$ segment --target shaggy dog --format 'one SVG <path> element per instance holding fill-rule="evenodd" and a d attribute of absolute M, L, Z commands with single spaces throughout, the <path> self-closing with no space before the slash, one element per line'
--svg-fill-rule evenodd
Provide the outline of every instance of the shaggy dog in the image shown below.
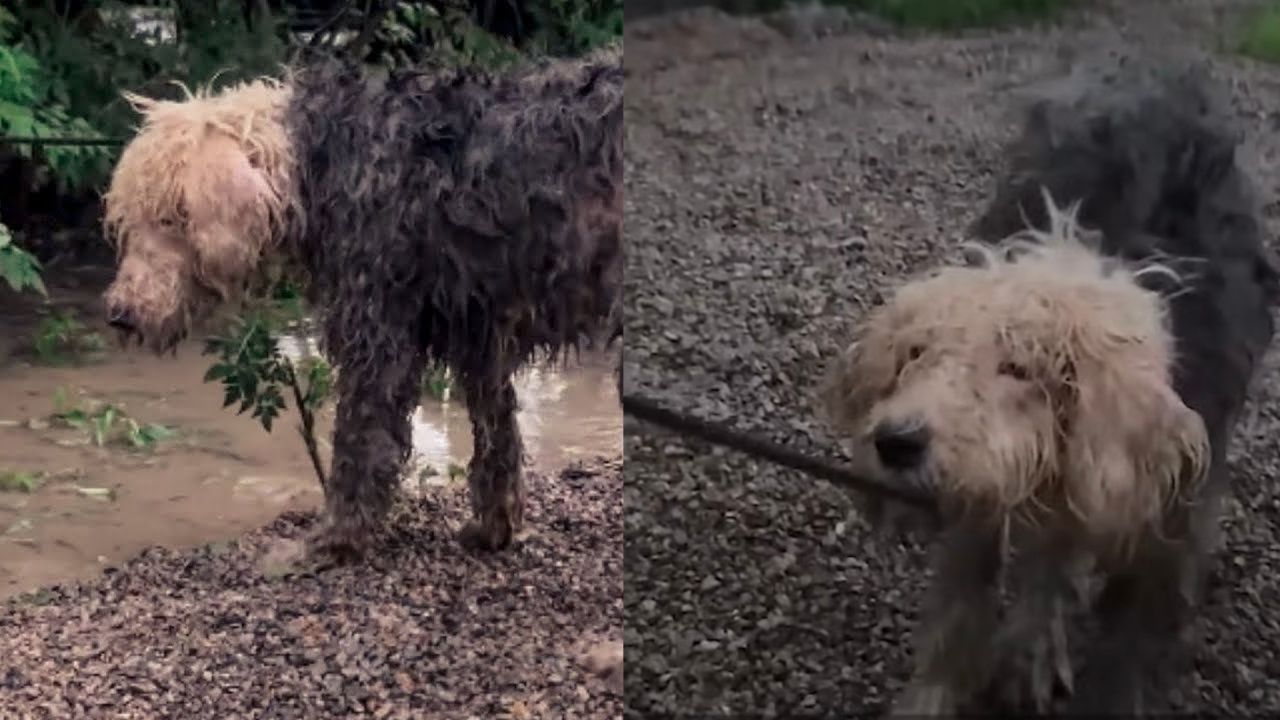
<path fill-rule="evenodd" d="M 469 471 L 473 516 L 461 539 L 495 550 L 508 544 L 523 525 L 522 448 L 512 374 L 538 356 L 558 357 L 582 344 L 621 334 L 622 90 L 621 50 L 616 48 L 579 61 L 545 62 L 499 76 L 472 70 L 395 73 L 380 79 L 343 63 L 321 62 L 290 73 L 280 82 L 263 80 L 174 102 L 130 96 L 144 121 L 118 162 L 105 200 L 107 229 L 120 248 L 119 272 L 105 296 L 109 323 L 160 353 L 174 347 L 214 306 L 239 299 L 264 269 L 281 263 L 303 271 L 322 320 L 324 350 L 337 370 L 337 414 L 324 529 L 311 547 L 346 552 L 364 550 L 385 518 L 411 447 L 410 416 L 418 401 L 421 375 L 428 360 L 450 366 L 461 385 L 475 436 Z"/>
<path fill-rule="evenodd" d="M 1203 68 L 1187 63 L 1157 65 L 1128 61 L 1080 67 L 1034 101 L 992 204 L 973 227 L 983 244 L 967 266 L 948 267 L 903 288 L 870 315 L 829 376 L 827 413 L 871 476 L 928 489 L 938 498 L 942 531 L 934 563 L 935 576 L 915 642 L 915 675 L 894 710 L 902 715 L 951 713 L 984 697 L 1041 711 L 1051 708 L 1056 681 L 1073 691 L 1067 709 L 1070 714 L 1141 713 L 1159 696 L 1160 686 L 1204 584 L 1209 557 L 1217 546 L 1218 505 L 1228 488 L 1227 446 L 1256 369 L 1272 337 L 1278 271 L 1264 247 L 1264 229 L 1251 183 L 1236 163 L 1236 142 Z M 1086 650 L 1078 681 L 1068 653 L 1064 616 L 1075 601 L 1089 601 L 1101 632 Z M 1089 569 L 1101 571 L 1103 586 L 1094 598 L 1082 590 Z M 1015 602 L 1002 620 L 1000 593 L 1007 571 Z M 1060 211 L 1049 198 L 1073 203 Z"/>

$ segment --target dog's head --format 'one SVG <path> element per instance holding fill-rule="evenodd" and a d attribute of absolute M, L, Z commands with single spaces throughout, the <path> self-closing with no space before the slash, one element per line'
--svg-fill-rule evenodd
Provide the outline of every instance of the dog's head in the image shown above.
<path fill-rule="evenodd" d="M 281 121 L 288 90 L 274 83 L 255 82 L 213 96 L 197 95 L 178 102 L 126 96 L 144 118 L 139 132 L 123 151 L 104 199 L 106 231 L 118 248 L 118 272 L 105 297 L 108 322 L 126 338 L 134 336 L 158 352 L 171 348 L 188 333 L 192 323 L 219 303 L 237 299 L 280 229 L 284 212 L 292 198 L 292 152 Z"/>
<path fill-rule="evenodd" d="M 1047 511 L 1075 518 L 1100 537 L 1128 537 L 1156 521 L 1181 488 L 1204 477 L 1209 445 L 1201 417 L 1185 406 L 1171 385 L 1172 340 L 1166 326 L 1164 299 L 1135 283 L 1135 272 L 1097 254 L 1078 241 L 1070 216 L 1054 213 L 1054 230 L 1000 252 L 987 252 L 969 267 L 950 267 L 901 288 L 891 300 L 871 313 L 857 339 L 835 363 L 824 395 L 828 417 L 849 443 L 860 468 L 889 482 L 916 484 L 936 492 L 940 501 L 998 518 L 1012 511 Z"/>

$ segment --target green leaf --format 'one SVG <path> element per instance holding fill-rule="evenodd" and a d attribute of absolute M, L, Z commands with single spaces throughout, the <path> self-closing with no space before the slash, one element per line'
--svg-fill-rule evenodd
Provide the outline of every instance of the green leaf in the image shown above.
<path fill-rule="evenodd" d="M 228 364 L 221 363 L 211 366 L 204 376 L 204 382 L 210 382 L 216 380 L 222 380 L 228 377 L 234 372 L 234 368 Z"/>
<path fill-rule="evenodd" d="M 147 424 L 142 427 L 142 432 L 147 436 L 157 441 L 169 439 L 176 437 L 177 433 L 176 429 L 160 424 Z"/>
<path fill-rule="evenodd" d="M 89 421 L 88 415 L 82 409 L 73 409 L 59 415 L 58 419 L 74 429 L 84 429 L 87 425 Z"/>
<path fill-rule="evenodd" d="M 26 472 L 6 471 L 0 473 L 0 492 L 14 492 L 31 493 L 40 487 L 42 475 L 38 473 Z"/>

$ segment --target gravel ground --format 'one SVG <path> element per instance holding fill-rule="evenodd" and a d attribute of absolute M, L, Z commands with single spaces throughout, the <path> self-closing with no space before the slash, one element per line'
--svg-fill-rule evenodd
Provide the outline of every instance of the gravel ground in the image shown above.
<path fill-rule="evenodd" d="M 495 556 L 464 555 L 448 528 L 459 525 L 467 511 L 463 487 L 441 488 L 399 508 L 386 550 L 371 562 L 308 576 L 278 576 L 273 561 L 301 538 L 317 518 L 295 513 L 232 543 L 185 552 L 151 549 L 93 583 L 54 587 L 0 606 L 0 717 L 5 718 L 375 718 L 605 718 L 622 716 L 621 676 L 609 674 L 601 656 L 622 638 L 621 462 L 617 459 L 569 468 L 558 478 L 529 474 L 531 537 L 515 550 Z"/>
<path fill-rule="evenodd" d="M 942 36 L 885 37 L 883 29 L 853 29 L 825 39 L 795 39 L 776 30 L 783 25 L 701 11 L 629 24 L 627 42 L 627 386 L 677 408 L 819 454 L 839 453 L 811 411 L 813 388 L 828 357 L 846 340 L 865 309 L 906 275 L 927 268 L 953 249 L 991 191 L 1000 146 L 1015 130 L 1008 89 L 1058 69 L 1064 53 L 1116 32 L 1132 43 L 1212 44 L 1242 3 L 1131 0 L 1063 18 L 1057 26 Z M 909 673 L 909 639 L 924 578 L 919 546 L 871 537 L 847 496 L 825 483 L 627 421 L 625 474 L 627 717 L 864 716 L 882 713 Z M 1237 496 L 1225 519 L 1228 537 L 1209 605 L 1197 624 L 1201 650 L 1171 699 L 1177 710 L 1239 717 L 1280 707 L 1280 488 L 1274 483 L 1280 451 L 1280 377 L 1274 352 L 1233 448 Z M 1256 173 L 1272 198 L 1279 180 L 1280 71 L 1223 55 Z"/>

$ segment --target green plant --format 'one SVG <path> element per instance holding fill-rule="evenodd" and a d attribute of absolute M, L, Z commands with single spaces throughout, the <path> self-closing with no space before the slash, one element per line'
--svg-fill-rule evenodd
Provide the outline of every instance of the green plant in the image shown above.
<path fill-rule="evenodd" d="M 36 258 L 15 244 L 8 228 L 0 222 L 0 274 L 12 290 L 19 292 L 29 289 L 34 290 L 47 298 L 47 291 L 41 276 L 41 265 Z"/>
<path fill-rule="evenodd" d="M 863 9 L 903 26 L 936 29 L 952 29 L 993 26 L 1015 21 L 1049 16 L 1071 4 L 1074 0 L 854 0 L 837 4 L 845 4 L 857 9 Z"/>
<path fill-rule="evenodd" d="M 539 52 L 555 55 L 578 55 L 621 38 L 623 34 L 623 3 L 619 0 L 544 0 L 532 6 L 533 14 L 537 17 L 540 29 L 533 41 Z"/>
<path fill-rule="evenodd" d="M 32 493 L 42 485 L 42 474 L 37 472 L 0 471 L 0 492 L 13 492 Z"/>
<path fill-rule="evenodd" d="M 15 14 L 0 6 L 0 130 L 12 135 L 44 137 L 75 136 L 94 136 L 98 134 L 86 118 L 67 107 L 72 95 L 58 84 L 56 76 L 48 71 L 26 46 L 31 38 L 21 36 L 21 28 Z M 62 191 L 87 186 L 104 176 L 113 155 L 109 148 L 101 146 L 36 146 L 20 142 L 13 149 L 32 160 L 39 156 L 52 171 L 54 181 Z"/>
<path fill-rule="evenodd" d="M 433 364 L 423 373 L 422 382 L 422 394 L 438 402 L 443 402 L 449 399 L 452 389 L 452 375 L 448 368 L 442 365 Z"/>
<path fill-rule="evenodd" d="M 1258 9 L 1245 25 L 1239 44 L 1239 51 L 1244 55 L 1268 62 L 1280 62 L 1280 2 L 1272 2 Z"/>
<path fill-rule="evenodd" d="M 85 354 L 99 352 L 105 347 L 102 337 L 95 332 L 88 330 L 71 312 L 61 311 L 47 317 L 41 322 L 36 334 L 34 348 L 41 363 L 47 365 L 61 365 L 70 360 L 79 360 Z"/>
<path fill-rule="evenodd" d="M 408 67 L 425 64 L 440 66 L 476 66 L 497 69 L 520 59 L 520 52 L 507 41 L 483 30 L 472 20 L 470 3 L 441 3 L 397 2 L 393 8 L 383 16 L 374 33 L 374 38 L 381 49 L 374 59 L 387 67 Z"/>
<path fill-rule="evenodd" d="M 69 405 L 65 389 L 59 388 L 55 391 L 53 420 L 62 425 L 87 432 L 92 443 L 101 448 L 111 443 L 124 444 L 136 450 L 151 451 L 158 442 L 172 438 L 177 431 L 164 425 L 151 423 L 143 424 L 128 415 L 122 407 L 108 403 L 95 404 L 88 407 Z"/>
<path fill-rule="evenodd" d="M 299 430 L 322 488 L 327 488 L 327 479 L 319 455 L 315 432 L 315 414 L 331 394 L 333 385 L 333 369 L 321 358 L 308 358 L 296 364 L 281 352 L 270 313 L 259 310 L 250 312 L 234 320 L 228 334 L 206 340 L 205 354 L 217 356 L 217 361 L 205 374 L 205 382 L 221 381 L 224 391 L 224 408 L 239 403 L 239 414 L 252 410 L 251 416 L 259 420 L 267 432 L 271 431 L 274 420 L 286 408 L 283 387 L 291 391 L 300 416 Z"/>

